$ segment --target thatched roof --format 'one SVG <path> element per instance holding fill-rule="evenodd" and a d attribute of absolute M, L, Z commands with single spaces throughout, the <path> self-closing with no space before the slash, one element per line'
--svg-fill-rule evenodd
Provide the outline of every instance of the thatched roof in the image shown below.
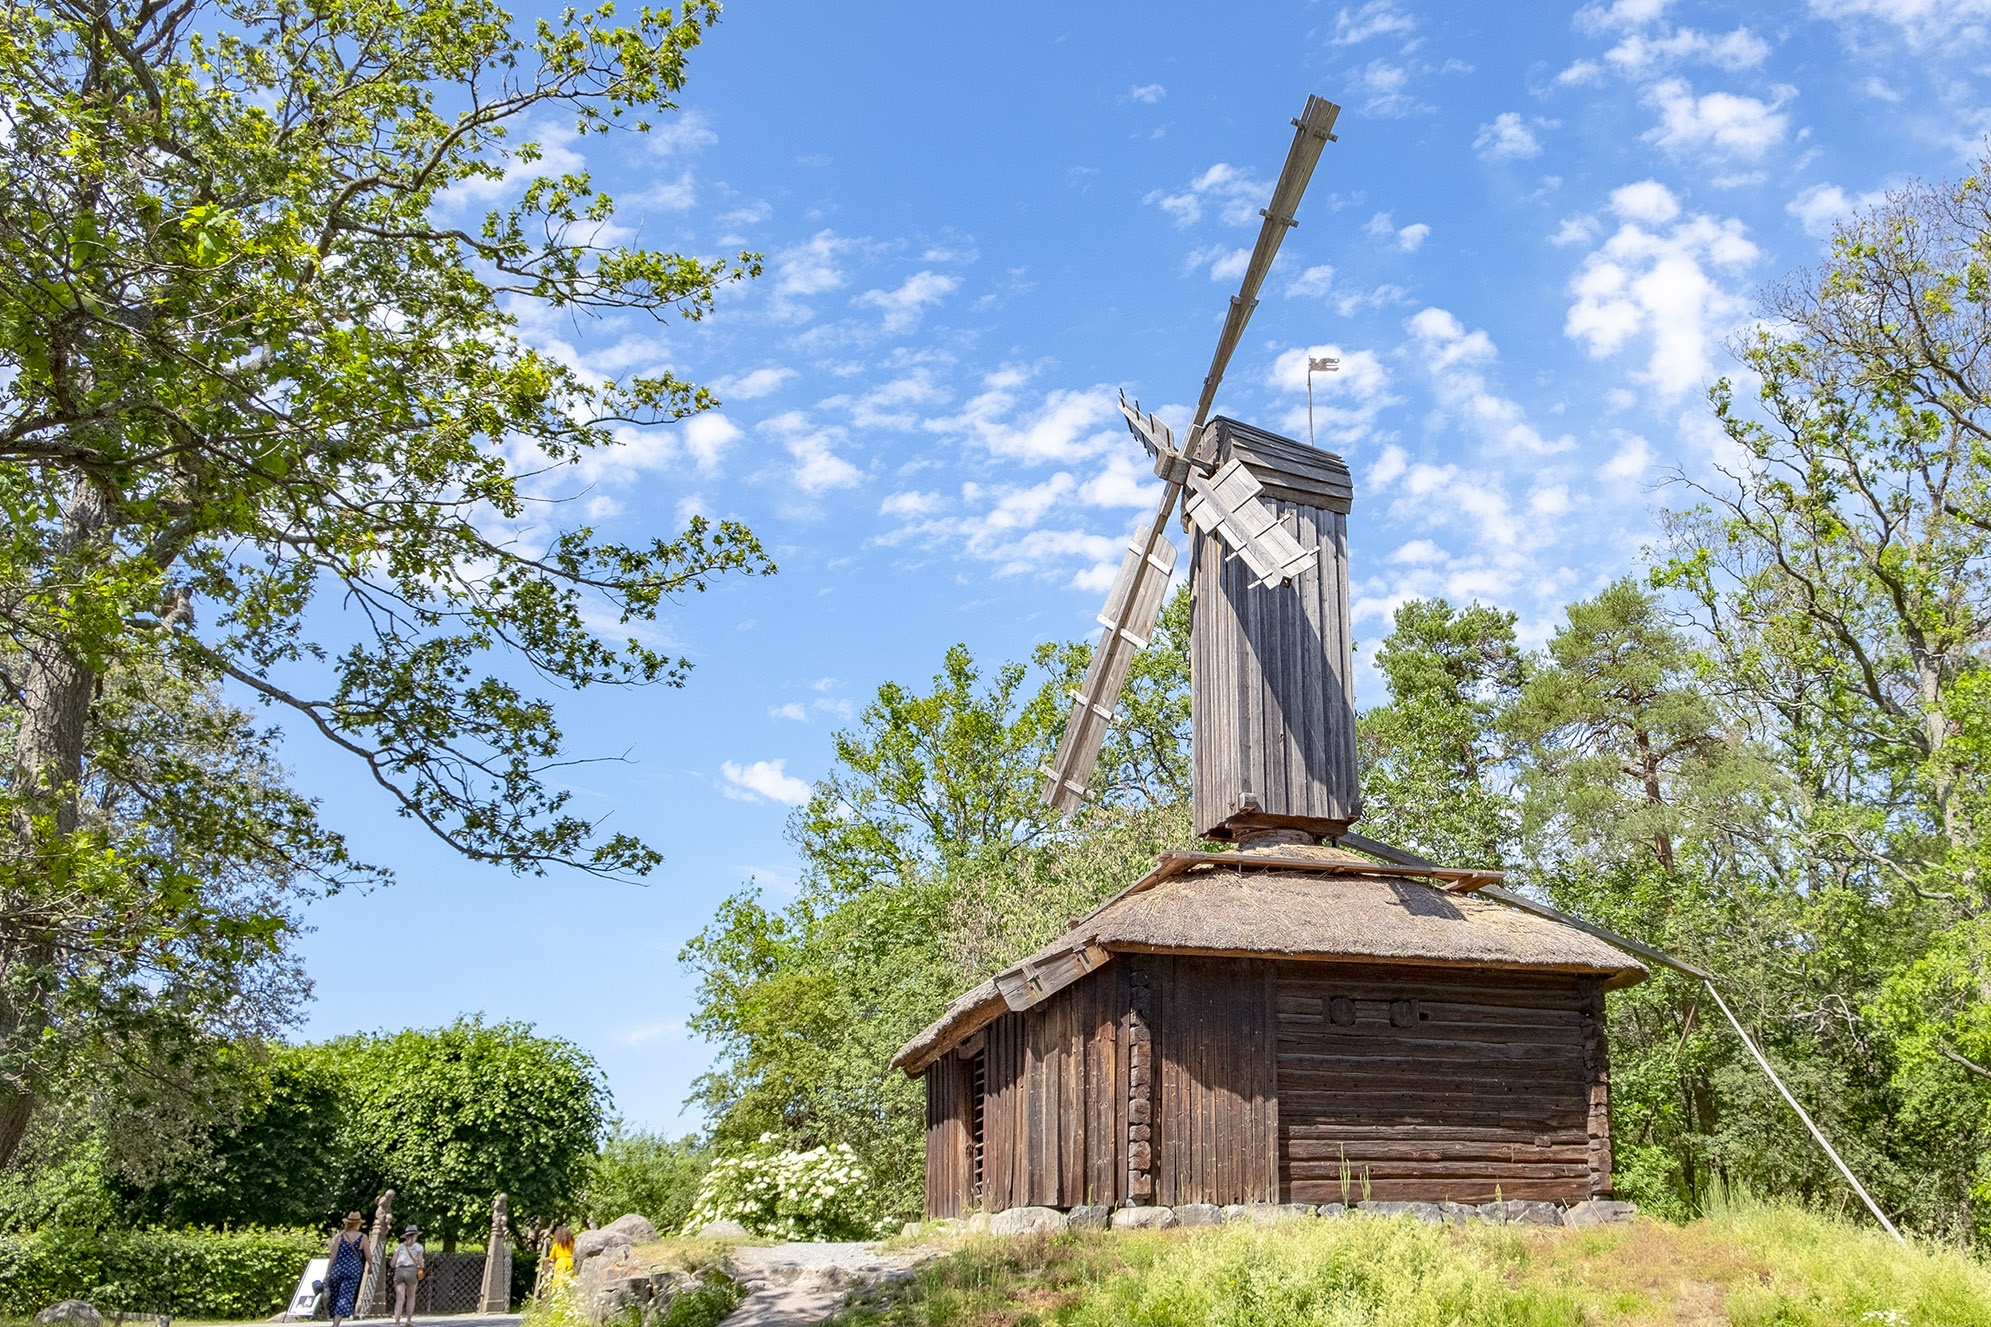
<path fill-rule="evenodd" d="M 959 997 L 894 1059 L 894 1065 L 913 1075 L 1013 1007 L 1026 1007 L 1004 997 L 998 983 L 1018 991 L 1017 973 L 1033 974 L 1068 953 L 1094 946 L 1111 952 L 1158 952 L 1331 961 L 1377 961 L 1426 965 L 1559 972 L 1603 978 L 1608 990 L 1632 985 L 1649 975 L 1646 966 L 1616 946 L 1579 929 L 1466 891 L 1458 892 L 1335 849 L 1281 848 L 1277 868 L 1246 870 L 1203 862 L 1177 874 L 1160 870 L 1085 917 L 1054 944 Z M 1307 870 L 1293 859 L 1318 860 L 1319 867 Z"/>

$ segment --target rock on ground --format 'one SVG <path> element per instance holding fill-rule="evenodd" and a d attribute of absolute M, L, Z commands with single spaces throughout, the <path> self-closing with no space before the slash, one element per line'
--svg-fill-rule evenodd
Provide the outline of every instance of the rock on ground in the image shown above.
<path fill-rule="evenodd" d="M 1107 1205 L 1084 1205 L 1071 1208 L 1066 1215 L 1066 1228 L 1071 1230 L 1088 1231 L 1101 1231 L 1109 1229 L 1113 1209 Z"/>
<path fill-rule="evenodd" d="M 1114 1212 L 1111 1219 L 1111 1228 L 1118 1230 L 1129 1230 L 1138 1229 L 1157 1230 L 1173 1228 L 1177 1222 L 1172 1208 L 1155 1206 L 1123 1207 Z"/>
<path fill-rule="evenodd" d="M 103 1315 L 92 1305 L 86 1301 L 77 1299 L 68 1299 L 49 1305 L 38 1314 L 36 1321 L 45 1324 L 71 1324 L 75 1327 L 102 1327 Z"/>
<path fill-rule="evenodd" d="M 992 1216 L 989 1234 L 1008 1236 L 1036 1233 L 1053 1233 L 1066 1228 L 1066 1216 L 1056 1209 L 1040 1206 L 1021 1206 L 1007 1209 Z"/>
<path fill-rule="evenodd" d="M 712 1239 L 722 1238 L 731 1239 L 742 1239 L 751 1238 L 750 1233 L 737 1221 L 722 1218 L 708 1223 L 698 1231 L 699 1238 Z"/>
<path fill-rule="evenodd" d="M 1223 1220 L 1222 1208 L 1214 1204 L 1192 1203 L 1176 1205 L 1173 1209 L 1177 1225 L 1185 1227 L 1210 1226 L 1220 1224 Z"/>
<path fill-rule="evenodd" d="M 881 1252 L 875 1243 L 824 1243 L 742 1247 L 730 1251 L 726 1258 L 732 1275 L 748 1289 L 748 1296 L 725 1322 L 725 1327 L 803 1327 L 823 1321 L 840 1308 L 849 1290 L 911 1276 L 918 1263 L 937 1254 L 937 1250 Z"/>
<path fill-rule="evenodd" d="M 1630 1202 L 1609 1200 L 1589 1200 L 1572 1205 L 1562 1213 L 1562 1222 L 1565 1226 L 1577 1228 L 1629 1222 L 1637 1212 L 1636 1204 Z"/>

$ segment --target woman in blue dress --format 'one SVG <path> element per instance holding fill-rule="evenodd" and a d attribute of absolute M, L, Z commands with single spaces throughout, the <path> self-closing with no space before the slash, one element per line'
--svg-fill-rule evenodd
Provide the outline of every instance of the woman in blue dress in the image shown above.
<path fill-rule="evenodd" d="M 354 1314 L 357 1295 L 365 1272 L 369 1264 L 369 1252 L 365 1235 L 361 1230 L 363 1215 L 355 1210 L 346 1216 L 341 1230 L 334 1235 L 328 1248 L 329 1267 L 325 1280 L 326 1301 L 333 1327 Z"/>

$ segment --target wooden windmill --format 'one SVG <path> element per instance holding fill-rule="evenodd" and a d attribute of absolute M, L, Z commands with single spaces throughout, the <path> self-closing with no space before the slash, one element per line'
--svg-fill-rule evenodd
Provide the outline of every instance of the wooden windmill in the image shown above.
<path fill-rule="evenodd" d="M 1238 293 L 1232 300 L 1194 416 L 1179 448 L 1172 429 L 1121 396 L 1121 410 L 1152 457 L 1165 489 L 1151 525 L 1131 546 L 1099 618 L 1105 629 L 1046 777 L 1043 796 L 1057 809 L 1074 810 L 1084 797 L 1133 655 L 1151 636 L 1178 553 L 1165 532 L 1179 498 L 1192 531 L 1192 703 L 1194 827 L 1199 836 L 1229 840 L 1280 828 L 1316 837 L 1339 835 L 1360 813 L 1355 757 L 1345 527 L 1353 486 L 1339 457 L 1209 412 L 1232 355 L 1258 302 L 1257 297 L 1337 118 L 1339 106 L 1309 96 Z"/>

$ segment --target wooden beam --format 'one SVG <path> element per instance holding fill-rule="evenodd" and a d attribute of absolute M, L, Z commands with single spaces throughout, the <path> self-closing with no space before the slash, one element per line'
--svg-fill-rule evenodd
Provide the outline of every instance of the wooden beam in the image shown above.
<path fill-rule="evenodd" d="M 1357 862 L 1326 860 L 1306 856 L 1255 852 L 1172 852 L 1162 854 L 1162 862 L 1183 862 L 1187 866 L 1210 865 L 1228 869 L 1267 869 L 1322 874 L 1347 874 L 1421 877 L 1451 882 L 1449 887 L 1475 889 L 1498 883 L 1506 877 L 1500 870 L 1448 868 L 1428 864 Z"/>
<path fill-rule="evenodd" d="M 1111 953 L 1087 939 L 1038 960 L 1025 960 L 996 975 L 994 981 L 1009 1010 L 1020 1012 L 1038 1005 L 1111 959 Z"/>

